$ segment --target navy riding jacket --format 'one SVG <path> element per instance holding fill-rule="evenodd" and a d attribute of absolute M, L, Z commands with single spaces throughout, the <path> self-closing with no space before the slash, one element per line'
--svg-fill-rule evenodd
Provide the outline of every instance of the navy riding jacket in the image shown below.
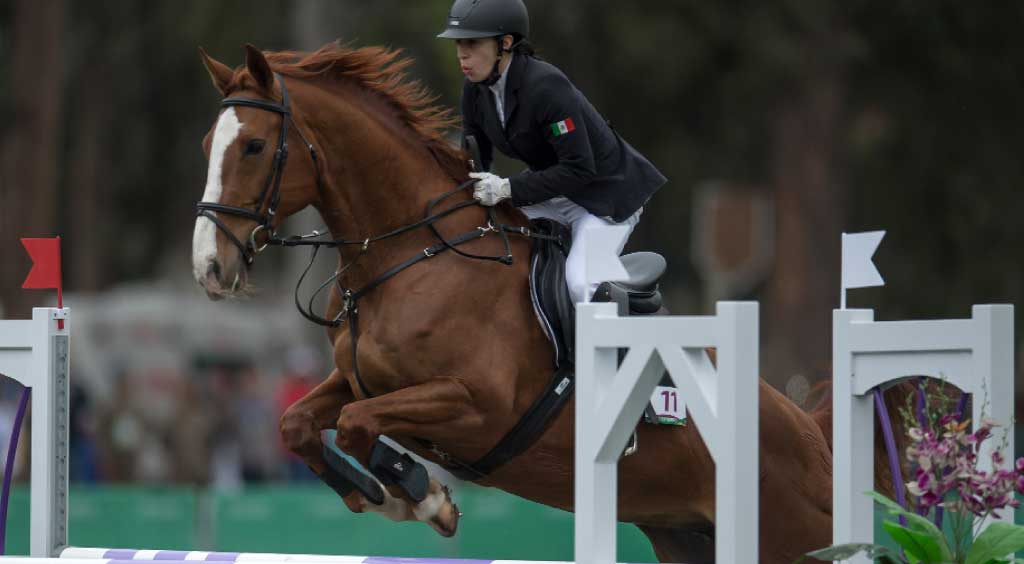
<path fill-rule="evenodd" d="M 557 196 L 565 196 L 597 216 L 609 217 L 618 222 L 624 221 L 639 209 L 666 182 L 666 178 L 642 155 L 624 140 L 558 68 L 546 62 L 527 55 L 515 54 L 508 70 L 504 103 L 505 128 L 498 117 L 493 92 L 484 84 L 465 81 L 462 102 L 464 135 L 475 135 L 480 147 L 483 169 L 489 171 L 495 147 L 504 154 L 524 162 L 529 166 L 528 170 L 510 177 L 513 204 L 518 207 L 535 204 Z"/>

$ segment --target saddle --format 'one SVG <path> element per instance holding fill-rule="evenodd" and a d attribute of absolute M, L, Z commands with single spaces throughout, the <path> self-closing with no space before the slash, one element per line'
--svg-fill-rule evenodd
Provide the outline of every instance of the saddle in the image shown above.
<path fill-rule="evenodd" d="M 575 304 L 569 294 L 565 279 L 565 262 L 572 244 L 571 230 L 566 226 L 552 220 L 542 218 L 531 221 L 533 232 L 549 236 L 534 239 L 530 273 L 531 298 L 539 323 L 554 347 L 555 353 L 554 364 L 556 368 L 571 366 L 574 362 L 575 328 Z M 605 282 L 599 286 L 593 297 L 593 302 L 612 302 L 618 304 L 619 316 L 653 315 L 662 312 L 663 300 L 657 283 L 666 270 L 667 263 L 662 256 L 650 251 L 624 255 L 621 259 L 630 278 L 624 282 Z"/>
<path fill-rule="evenodd" d="M 572 232 L 568 226 L 546 218 L 539 218 L 531 221 L 533 232 L 549 236 L 534 239 L 533 254 L 530 265 L 530 296 L 537 319 L 555 350 L 554 364 L 557 374 L 573 379 L 576 356 L 576 306 L 565 283 L 565 260 L 572 246 Z M 621 260 L 630 279 L 623 282 L 603 282 L 595 291 L 592 301 L 617 303 L 619 317 L 666 314 L 658 284 L 667 266 L 666 259 L 657 253 L 641 252 L 622 256 Z M 665 422 L 649 403 L 644 411 L 644 422 L 656 425 Z M 667 388 L 676 387 L 666 371 L 658 385 Z M 625 357 L 626 351 L 619 352 L 619 363 Z"/>

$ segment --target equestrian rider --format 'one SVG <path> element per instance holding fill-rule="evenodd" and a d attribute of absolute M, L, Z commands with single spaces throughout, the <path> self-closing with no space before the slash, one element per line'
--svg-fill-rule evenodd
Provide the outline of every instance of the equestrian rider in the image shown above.
<path fill-rule="evenodd" d="M 527 163 L 529 169 L 505 179 L 489 172 L 472 174 L 477 180 L 474 197 L 488 207 L 508 198 L 530 218 L 548 218 L 571 226 L 574 244 L 566 262 L 566 281 L 574 302 L 588 301 L 597 286 L 586 284 L 582 239 L 586 226 L 625 225 L 631 234 L 648 199 L 667 181 L 651 163 L 623 139 L 558 68 L 535 57 L 529 43 L 529 15 L 522 0 L 455 0 L 448 17 L 446 29 L 437 37 L 455 40 L 459 62 L 465 77 L 461 105 L 465 136 L 474 135 L 479 144 L 483 170 L 490 170 L 494 146 L 504 154 Z"/>

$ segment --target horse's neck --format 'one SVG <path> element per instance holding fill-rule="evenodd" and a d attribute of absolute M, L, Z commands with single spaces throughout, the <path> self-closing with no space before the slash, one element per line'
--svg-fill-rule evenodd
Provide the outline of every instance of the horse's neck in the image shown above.
<path fill-rule="evenodd" d="M 455 187 L 455 181 L 445 173 L 428 148 L 403 124 L 391 116 L 391 110 L 372 95 L 360 95 L 355 86 L 340 86 L 330 90 L 309 89 L 305 102 L 313 109 L 311 121 L 322 126 L 313 130 L 324 157 L 324 184 L 318 209 L 334 238 L 361 240 L 381 235 L 423 219 L 430 201 Z"/>

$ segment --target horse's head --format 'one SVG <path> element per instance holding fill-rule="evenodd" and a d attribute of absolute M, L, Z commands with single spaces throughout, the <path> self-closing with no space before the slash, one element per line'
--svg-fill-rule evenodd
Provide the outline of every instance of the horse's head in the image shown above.
<path fill-rule="evenodd" d="M 313 148 L 294 119 L 287 89 L 281 77 L 275 74 L 263 53 L 250 45 L 246 45 L 246 66 L 235 71 L 210 57 L 200 48 L 200 54 L 214 85 L 224 97 L 222 110 L 203 142 L 203 148 L 209 162 L 205 191 L 199 204 L 193 242 L 193 274 L 211 299 L 244 294 L 247 288 L 248 270 L 282 219 L 315 202 L 318 196 L 319 168 Z M 290 159 L 289 147 L 300 147 Z"/>

